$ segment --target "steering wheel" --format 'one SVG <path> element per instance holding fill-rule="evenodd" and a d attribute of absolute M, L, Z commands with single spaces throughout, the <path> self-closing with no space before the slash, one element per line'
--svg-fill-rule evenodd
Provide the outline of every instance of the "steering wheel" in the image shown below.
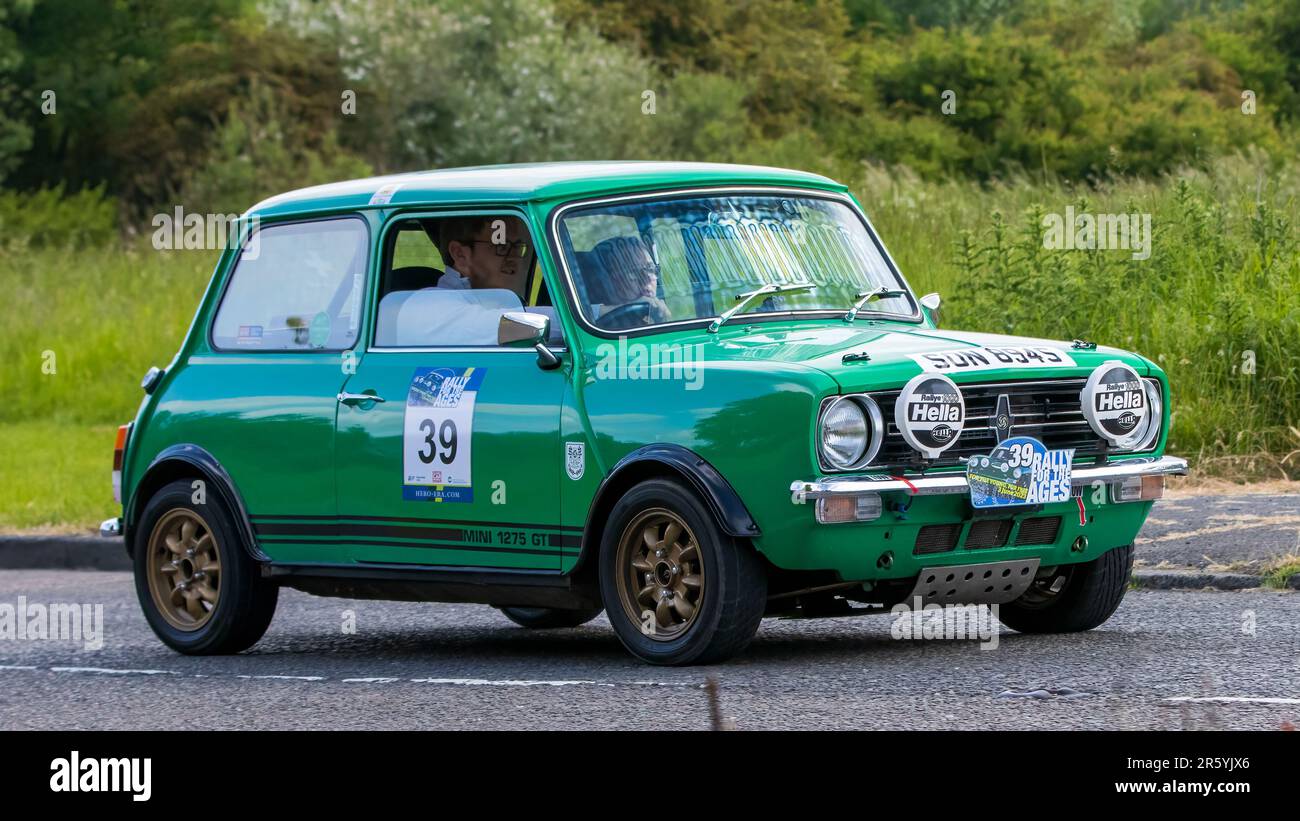
<path fill-rule="evenodd" d="M 620 306 L 600 316 L 597 321 L 599 327 L 609 330 L 623 330 L 647 325 L 651 306 L 645 302 L 635 302 Z"/>

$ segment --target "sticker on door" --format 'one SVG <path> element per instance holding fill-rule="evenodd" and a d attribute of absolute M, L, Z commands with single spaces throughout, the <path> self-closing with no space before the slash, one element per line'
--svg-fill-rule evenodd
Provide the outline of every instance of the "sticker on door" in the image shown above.
<path fill-rule="evenodd" d="M 410 384 L 405 411 L 403 443 L 403 499 L 413 501 L 454 502 L 473 502 L 473 492 L 471 471 L 472 441 L 475 402 L 486 371 L 482 368 L 416 368 Z"/>

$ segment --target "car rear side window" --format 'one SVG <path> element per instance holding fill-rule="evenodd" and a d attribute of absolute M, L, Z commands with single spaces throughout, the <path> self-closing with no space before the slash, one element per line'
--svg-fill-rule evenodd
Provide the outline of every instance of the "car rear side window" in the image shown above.
<path fill-rule="evenodd" d="M 216 349 L 255 351 L 342 350 L 352 347 L 358 336 L 368 247 L 368 231 L 364 222 L 355 218 L 338 219 L 267 226 L 253 234 L 243 248 L 230 278 L 212 327 L 211 340 Z"/>

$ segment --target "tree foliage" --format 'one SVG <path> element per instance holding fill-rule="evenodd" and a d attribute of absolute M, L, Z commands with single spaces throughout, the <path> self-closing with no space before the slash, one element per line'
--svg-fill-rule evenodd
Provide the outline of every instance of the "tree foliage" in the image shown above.
<path fill-rule="evenodd" d="M 986 182 L 1019 175 L 1095 182 L 1116 175 L 1155 175 L 1254 146 L 1279 164 L 1295 158 L 1300 97 L 1300 0 L 787 0 L 375 0 L 363 4 L 346 0 L 0 0 L 0 183 L 19 191 L 95 189 L 123 205 L 128 221 L 181 199 L 246 205 L 270 190 L 357 172 L 560 159 L 666 158 L 787 164 L 851 178 L 867 162 L 909 167 L 925 178 L 966 177 Z M 57 114 L 41 110 L 47 91 L 57 97 Z"/>

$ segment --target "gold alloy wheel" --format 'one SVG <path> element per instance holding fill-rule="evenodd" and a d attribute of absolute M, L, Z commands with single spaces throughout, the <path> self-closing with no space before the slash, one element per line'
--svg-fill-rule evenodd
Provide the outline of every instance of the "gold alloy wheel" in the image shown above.
<path fill-rule="evenodd" d="M 655 640 L 670 641 L 684 634 L 696 620 L 705 592 L 705 578 L 699 545 L 693 533 L 680 516 L 664 508 L 655 508 L 641 513 L 628 524 L 620 539 L 616 555 L 618 593 L 626 613 L 633 623 L 639 625 L 643 634 Z"/>
<path fill-rule="evenodd" d="M 201 516 L 188 508 L 177 508 L 166 513 L 158 521 L 149 537 L 146 564 L 149 588 L 156 608 L 171 626 L 186 632 L 200 629 L 209 621 L 219 599 L 221 572 L 218 546 L 214 535 Z"/>

